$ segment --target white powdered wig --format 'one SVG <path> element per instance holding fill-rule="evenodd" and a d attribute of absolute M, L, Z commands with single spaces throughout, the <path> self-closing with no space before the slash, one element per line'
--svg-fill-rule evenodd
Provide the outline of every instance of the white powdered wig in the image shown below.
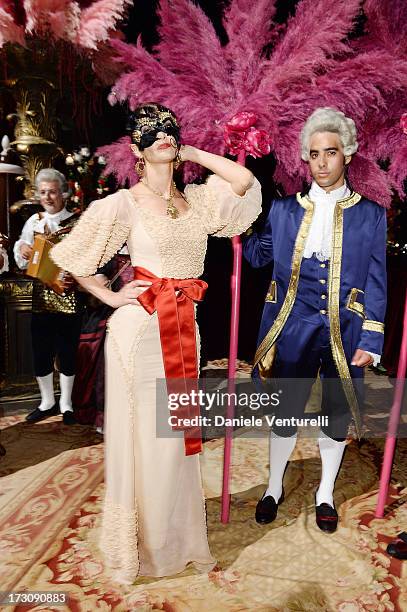
<path fill-rule="evenodd" d="M 353 155 L 357 151 L 358 147 L 356 127 L 354 121 L 350 118 L 346 117 L 342 111 L 329 107 L 319 107 L 309 117 L 302 128 L 300 136 L 301 152 L 301 158 L 305 161 L 309 161 L 310 145 L 310 140 L 313 134 L 317 132 L 330 132 L 337 133 L 343 146 L 343 152 L 345 156 Z"/>
<path fill-rule="evenodd" d="M 70 192 L 66 178 L 62 173 L 57 170 L 53 168 L 45 168 L 38 172 L 35 178 L 35 189 L 37 197 L 38 197 L 39 186 L 41 182 L 58 182 L 59 184 L 63 199 L 67 199 L 70 195 Z"/>

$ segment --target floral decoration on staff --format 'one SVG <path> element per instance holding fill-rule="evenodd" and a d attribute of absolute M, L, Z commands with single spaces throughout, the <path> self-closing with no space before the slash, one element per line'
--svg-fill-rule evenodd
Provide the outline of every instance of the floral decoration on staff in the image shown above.
<path fill-rule="evenodd" d="M 271 139 L 265 130 L 257 129 L 255 125 L 258 119 L 255 113 L 243 111 L 234 115 L 225 125 L 224 132 L 224 138 L 230 154 L 237 155 L 243 151 L 254 158 L 258 158 L 269 154 L 271 150 Z"/>

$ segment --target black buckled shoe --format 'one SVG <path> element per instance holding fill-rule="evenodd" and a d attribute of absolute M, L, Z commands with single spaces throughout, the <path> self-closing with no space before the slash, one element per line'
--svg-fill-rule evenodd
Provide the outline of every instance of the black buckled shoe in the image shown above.
<path fill-rule="evenodd" d="M 77 422 L 72 411 L 65 411 L 62 415 L 62 419 L 64 424 L 70 426 L 76 424 L 77 424 Z"/>
<path fill-rule="evenodd" d="M 39 422 L 48 418 L 59 414 L 59 409 L 57 404 L 54 404 L 50 409 L 46 410 L 40 410 L 37 408 L 26 416 L 26 422 L 30 423 L 30 424 L 34 423 Z"/>
<path fill-rule="evenodd" d="M 407 532 L 403 532 L 398 535 L 396 540 L 392 541 L 387 547 L 387 553 L 394 557 L 398 559 L 405 560 L 407 559 Z"/>
<path fill-rule="evenodd" d="M 274 521 L 277 515 L 278 507 L 284 500 L 284 488 L 282 494 L 277 504 L 273 496 L 267 495 L 262 497 L 257 504 L 256 508 L 255 517 L 256 522 L 260 524 L 266 524 L 270 523 Z"/>
<path fill-rule="evenodd" d="M 315 507 L 316 513 L 316 523 L 319 528 L 323 531 L 327 533 L 332 533 L 336 531 L 338 523 L 338 515 L 336 510 L 331 506 L 327 503 L 323 503 Z"/>

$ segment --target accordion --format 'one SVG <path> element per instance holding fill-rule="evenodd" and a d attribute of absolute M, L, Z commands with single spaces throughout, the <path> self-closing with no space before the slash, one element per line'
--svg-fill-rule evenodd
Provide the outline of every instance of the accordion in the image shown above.
<path fill-rule="evenodd" d="M 51 249 L 61 238 L 59 233 L 53 234 L 38 234 L 35 236 L 34 243 L 32 247 L 33 251 L 26 271 L 27 275 L 37 279 L 58 294 L 63 295 L 65 291 L 64 286 L 64 278 L 65 272 L 55 264 L 48 254 Z"/>

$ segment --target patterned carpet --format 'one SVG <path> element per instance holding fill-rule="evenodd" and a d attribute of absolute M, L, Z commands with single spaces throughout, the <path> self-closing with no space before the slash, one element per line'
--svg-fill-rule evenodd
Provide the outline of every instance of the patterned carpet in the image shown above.
<path fill-rule="evenodd" d="M 8 452 L 0 461 L 0 590 L 15 590 L 68 592 L 70 598 L 68 607 L 14 606 L 6 610 L 141 611 L 163 610 L 170 612 L 306 611 L 310 612 L 407 611 L 407 563 L 393 559 L 384 552 L 394 535 L 407 528 L 407 469 L 407 440 L 402 438 L 398 444 L 390 498 L 384 519 L 374 519 L 383 442 L 380 438 L 366 438 L 361 445 L 349 443 L 334 495 L 342 522 L 336 534 L 324 535 L 315 525 L 313 496 L 319 479 L 320 469 L 316 440 L 300 437 L 285 477 L 286 499 L 280 508 L 277 520 L 270 526 L 258 526 L 253 519 L 255 506 L 267 480 L 268 466 L 267 440 L 241 437 L 234 440 L 231 521 L 227 526 L 220 524 L 220 490 L 223 446 L 217 439 L 207 442 L 202 460 L 203 478 L 207 497 L 208 529 L 211 549 L 219 564 L 210 574 L 199 575 L 192 568 L 175 577 L 156 579 L 140 579 L 131 587 L 120 586 L 108 580 L 97 547 L 101 502 L 103 495 L 103 446 L 101 436 L 82 426 L 65 427 L 57 417 L 29 427 L 21 415 L 0 418 L 1 440 Z M 374 393 L 382 393 L 386 379 L 374 376 L 369 383 Z M 377 411 L 372 420 L 379 421 Z"/>

